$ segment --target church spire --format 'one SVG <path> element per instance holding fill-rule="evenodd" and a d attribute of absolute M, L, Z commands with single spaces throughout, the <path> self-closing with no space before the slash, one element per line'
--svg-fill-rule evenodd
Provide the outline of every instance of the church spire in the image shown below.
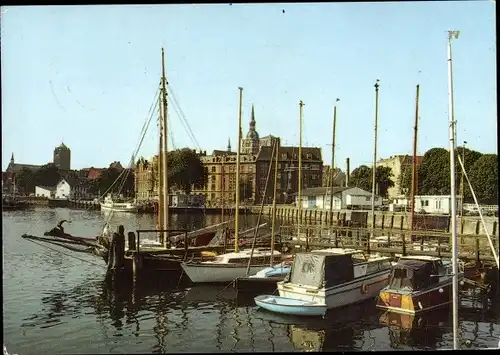
<path fill-rule="evenodd" d="M 12 152 L 11 159 L 10 161 L 13 165 L 14 163 L 14 153 Z"/>
<path fill-rule="evenodd" d="M 252 103 L 251 117 L 250 124 L 250 128 L 253 129 L 251 128 L 255 129 L 255 117 L 254 106 Z"/>
<path fill-rule="evenodd" d="M 227 152 L 231 152 L 231 145 L 230 138 L 228 138 Z"/>

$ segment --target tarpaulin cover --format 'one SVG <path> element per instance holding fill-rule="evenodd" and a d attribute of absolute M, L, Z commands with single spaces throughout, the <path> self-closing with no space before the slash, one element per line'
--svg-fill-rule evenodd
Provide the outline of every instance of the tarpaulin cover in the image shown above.
<path fill-rule="evenodd" d="M 420 290 L 425 288 L 438 281 L 437 277 L 432 279 L 431 275 L 438 273 L 432 262 L 419 260 L 400 260 L 393 268 L 389 281 L 390 287 L 396 289 Z"/>
<path fill-rule="evenodd" d="M 297 253 L 292 266 L 292 271 L 288 279 L 291 283 L 321 288 L 325 283 L 325 287 L 329 287 L 341 284 L 353 280 L 353 265 L 351 255 L 346 255 L 319 253 Z"/>

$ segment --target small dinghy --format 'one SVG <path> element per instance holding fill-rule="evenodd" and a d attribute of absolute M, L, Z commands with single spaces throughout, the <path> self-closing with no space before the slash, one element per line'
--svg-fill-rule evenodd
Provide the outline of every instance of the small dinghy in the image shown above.
<path fill-rule="evenodd" d="M 322 316 L 326 314 L 327 310 L 327 306 L 323 304 L 282 297 L 274 295 L 261 295 L 254 298 L 256 305 L 262 308 L 273 312 L 291 315 L 308 316 Z"/>

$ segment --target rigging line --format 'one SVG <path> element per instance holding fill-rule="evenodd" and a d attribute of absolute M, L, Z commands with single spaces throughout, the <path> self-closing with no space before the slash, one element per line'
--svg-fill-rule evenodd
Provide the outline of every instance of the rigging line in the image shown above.
<path fill-rule="evenodd" d="M 499 258 L 496 253 L 494 245 L 489 233 L 480 208 L 478 203 L 477 198 L 473 189 L 470 181 L 468 176 L 466 172 L 462 161 L 459 154 L 458 156 L 457 154 L 458 162 L 459 162 L 465 177 L 468 183 L 471 193 L 473 197 L 478 210 L 483 227 L 484 230 L 488 238 L 489 244 L 493 255 L 497 265 L 497 268 L 500 268 L 499 262 Z"/>
<path fill-rule="evenodd" d="M 152 113 L 150 109 L 150 115 L 145 123 L 145 129 L 141 132 L 143 136 L 141 136 L 137 147 L 131 158 L 130 163 L 131 161 L 130 165 L 132 165 L 144 141 L 144 139 L 148 129 L 153 117 L 156 112 L 156 105 L 158 104 L 158 100 L 155 100 L 156 102 L 155 106 Z M 125 174 L 122 182 L 119 189 L 119 193 L 122 190 L 131 171 L 131 169 L 124 169 L 120 175 L 122 175 L 125 171 Z M 111 212 L 105 222 L 105 224 L 108 224 L 111 219 L 113 215 L 113 211 L 111 209 Z M 113 185 L 119 180 L 120 176 L 114 181 Z"/>
<path fill-rule="evenodd" d="M 171 104 L 180 120 L 186 132 L 194 144 L 198 146 L 199 149 L 201 149 L 199 145 L 197 143 L 193 133 L 190 129 L 188 125 L 187 120 L 184 119 L 179 111 L 180 108 L 179 107 L 178 103 L 175 102 L 177 101 L 171 101 Z"/>
<path fill-rule="evenodd" d="M 173 100 L 172 101 L 178 108 L 181 114 L 180 116 L 181 120 L 185 123 L 187 132 L 192 138 L 194 142 L 201 151 L 201 147 L 196 139 L 196 138 L 183 111 L 178 101 L 177 100 L 176 96 L 173 91 L 171 86 L 170 84 L 168 88 L 167 88 L 170 92 L 171 96 Z"/>
<path fill-rule="evenodd" d="M 39 243 L 34 241 L 30 239 L 26 239 L 29 241 L 38 245 L 49 249 L 59 253 L 82 261 L 85 262 L 98 266 L 103 266 L 102 264 L 98 264 L 84 259 L 79 258 L 75 256 L 50 247 Z"/>

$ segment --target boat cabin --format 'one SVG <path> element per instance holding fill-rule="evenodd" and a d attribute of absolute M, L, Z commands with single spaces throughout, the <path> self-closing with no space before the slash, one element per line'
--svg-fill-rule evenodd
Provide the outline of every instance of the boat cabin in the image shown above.
<path fill-rule="evenodd" d="M 314 251 L 307 253 L 296 253 L 290 273 L 285 280 L 285 283 L 291 283 L 295 285 L 308 286 L 316 288 L 331 287 L 354 280 L 354 262 L 352 257 L 352 253 L 348 253 L 340 254 L 323 251 Z"/>
<path fill-rule="evenodd" d="M 444 276 L 445 270 L 442 260 L 439 258 L 419 258 L 406 257 L 398 259 L 400 260 L 394 265 L 389 278 L 389 289 L 414 291 L 423 290 L 428 288 L 440 282 L 440 276 Z"/>

